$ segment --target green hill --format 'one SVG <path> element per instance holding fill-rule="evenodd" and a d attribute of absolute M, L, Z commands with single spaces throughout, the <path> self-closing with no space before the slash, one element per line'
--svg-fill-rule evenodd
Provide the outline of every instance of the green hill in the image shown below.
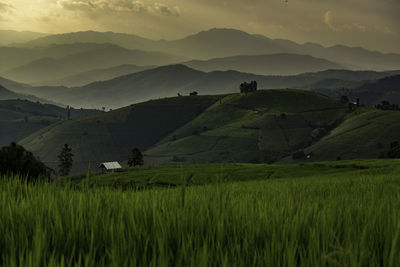
<path fill-rule="evenodd" d="M 13 141 L 19 141 L 39 130 L 59 121 L 65 120 L 67 114 L 67 110 L 58 106 L 47 104 L 42 104 L 38 102 L 33 102 L 25 100 L 0 100 L 0 146 L 7 145 Z M 77 118 L 86 116 L 92 114 L 99 113 L 99 111 L 91 110 L 72 109 L 70 112 L 70 118 Z"/>
<path fill-rule="evenodd" d="M 55 167 L 59 151 L 64 143 L 71 145 L 75 155 L 74 172 L 86 170 L 90 161 L 93 166 L 104 161 L 116 161 L 125 162 L 131 149 L 136 146 L 145 152 L 146 162 L 160 164 L 182 162 L 267 162 L 274 161 L 312 143 L 313 130 L 323 128 L 327 131 L 339 123 L 348 112 L 348 107 L 334 99 L 310 92 L 295 90 L 283 90 L 267 90 L 247 95 L 239 94 L 212 96 L 178 97 L 149 101 L 91 117 L 59 123 L 46 128 L 22 140 L 21 144 L 32 151 L 50 166 Z"/>
<path fill-rule="evenodd" d="M 390 149 L 390 144 L 396 141 L 400 141 L 400 111 L 383 111 L 370 108 L 361 109 L 356 113 L 351 114 L 345 121 L 318 142 L 305 149 L 305 154 L 311 154 L 311 159 L 306 159 L 294 160 L 289 157 L 282 160 L 281 163 L 286 163 L 306 161 L 334 160 L 341 159 L 368 158 L 378 158 L 382 152 L 386 152 Z"/>
<path fill-rule="evenodd" d="M 64 143 L 68 143 L 72 148 L 74 155 L 74 172 L 86 171 L 90 163 L 94 169 L 99 162 L 110 161 L 122 161 L 126 160 L 130 151 L 134 147 L 139 147 L 142 151 L 147 149 L 172 132 L 197 117 L 200 113 L 218 100 L 221 96 L 203 96 L 201 97 L 180 97 L 150 101 L 130 106 L 109 112 L 74 120 L 60 122 L 39 131 L 21 141 L 22 145 L 39 156 L 42 161 L 52 168 L 57 168 L 57 157 Z"/>
<path fill-rule="evenodd" d="M 155 163 L 190 162 L 190 163 L 209 162 L 272 162 L 300 148 L 310 145 L 313 141 L 313 130 L 318 129 L 327 132 L 339 123 L 348 111 L 348 107 L 333 99 L 310 92 L 295 90 L 287 90 L 282 89 L 260 91 L 246 95 L 240 94 L 235 94 L 227 96 L 209 108 L 199 116 L 158 143 L 145 153 L 148 161 Z"/>

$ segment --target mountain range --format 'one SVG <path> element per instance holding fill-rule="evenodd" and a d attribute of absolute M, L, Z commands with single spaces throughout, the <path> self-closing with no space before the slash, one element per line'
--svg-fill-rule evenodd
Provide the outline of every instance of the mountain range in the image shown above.
<path fill-rule="evenodd" d="M 213 58 L 231 57 L 241 55 L 259 55 L 283 53 L 309 55 L 314 57 L 328 60 L 350 69 L 357 70 L 376 70 L 383 71 L 387 70 L 400 69 L 400 54 L 393 54 L 381 53 L 377 51 L 371 51 L 358 47 L 350 47 L 339 45 L 328 47 L 324 47 L 315 43 L 309 43 L 299 44 L 289 40 L 279 39 L 271 39 L 265 36 L 254 34 L 249 34 L 245 32 L 233 29 L 212 29 L 197 33 L 178 40 L 152 40 L 133 35 L 108 32 L 97 32 L 89 31 L 46 36 L 20 45 L 25 47 L 44 46 L 55 44 L 92 43 L 112 43 L 130 49 L 136 49 L 148 51 L 159 51 L 194 59 L 205 60 Z"/>
<path fill-rule="evenodd" d="M 260 88 L 268 89 L 279 88 L 295 88 L 311 90 L 320 89 L 320 83 L 332 84 L 332 89 L 342 88 L 343 83 L 359 86 L 369 80 L 375 80 L 394 75 L 399 72 L 348 71 L 344 70 L 331 70 L 320 72 L 288 76 L 265 76 L 233 71 L 222 71 L 204 72 L 192 69 L 184 65 L 168 65 L 126 75 L 102 82 L 96 82 L 80 87 L 46 86 L 34 87 L 17 83 L 2 79 L 7 89 L 18 93 L 35 95 L 59 103 L 76 107 L 97 108 L 105 107 L 110 108 L 117 108 L 148 100 L 174 96 L 178 94 L 187 95 L 194 90 L 203 95 L 221 94 L 238 92 L 240 84 L 245 81 L 257 81 Z"/>
<path fill-rule="evenodd" d="M 44 53 L 48 56 L 39 58 L 14 68 L 2 72 L 2 75 L 10 79 L 26 83 L 35 84 L 42 83 L 46 81 L 61 79 L 73 75 L 81 74 L 83 72 L 91 71 L 94 69 L 115 67 L 124 64 L 149 65 L 161 65 L 174 63 L 182 61 L 185 58 L 170 55 L 159 52 L 149 52 L 137 50 L 130 50 L 111 44 L 84 44 L 80 45 L 75 45 L 70 49 L 64 45 L 60 46 L 50 46 L 48 54 L 45 49 L 31 49 L 34 53 L 30 56 L 31 58 L 38 57 Z M 59 57 L 61 53 L 55 57 L 51 57 L 55 50 L 64 50 L 62 54 L 67 54 L 63 57 Z M 16 57 L 20 58 L 20 48 L 14 48 L 13 52 Z M 29 49 L 23 48 L 24 52 L 29 53 Z M 10 53 L 8 56 L 12 61 Z"/>

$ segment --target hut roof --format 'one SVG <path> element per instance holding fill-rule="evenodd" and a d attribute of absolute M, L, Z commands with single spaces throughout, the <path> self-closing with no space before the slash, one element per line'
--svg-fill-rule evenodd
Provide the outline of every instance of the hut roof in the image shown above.
<path fill-rule="evenodd" d="M 99 168 L 105 168 L 107 170 L 121 169 L 122 168 L 120 164 L 117 162 L 104 162 L 99 165 Z"/>

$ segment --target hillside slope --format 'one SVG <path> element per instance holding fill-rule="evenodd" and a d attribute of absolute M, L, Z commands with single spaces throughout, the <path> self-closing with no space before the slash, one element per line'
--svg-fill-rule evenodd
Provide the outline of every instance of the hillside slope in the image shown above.
<path fill-rule="evenodd" d="M 0 100 L 0 147 L 8 144 L 13 141 L 18 141 L 43 128 L 49 125 L 66 119 L 67 115 L 67 110 L 63 108 L 54 105 L 46 104 L 24 100 Z M 77 118 L 99 113 L 97 110 L 80 110 L 72 109 L 70 112 L 70 118 Z"/>
<path fill-rule="evenodd" d="M 366 158 L 378 158 L 382 152 L 387 152 L 390 148 L 390 144 L 396 141 L 400 141 L 400 111 L 384 111 L 373 109 L 361 109 L 360 111 L 350 116 L 340 125 L 319 141 L 304 150 L 306 154 L 311 154 L 310 159 L 302 159 L 294 160 L 289 157 L 279 161 L 282 163 L 305 162 L 310 161 L 319 161 L 343 159 Z"/>
<path fill-rule="evenodd" d="M 283 90 L 268 90 L 246 95 L 240 94 L 208 96 L 178 97 L 149 101 L 91 117 L 59 123 L 44 129 L 22 140 L 21 144 L 32 151 L 51 167 L 56 166 L 57 156 L 64 142 L 70 144 L 75 155 L 74 172 L 86 170 L 90 161 L 92 166 L 104 161 L 115 161 L 126 162 L 130 150 L 136 146 L 145 152 L 147 163 L 163 164 L 183 161 L 188 162 L 268 162 L 276 160 L 299 148 L 305 147 L 313 142 L 313 130 L 321 128 L 330 129 L 340 122 L 348 111 L 348 107 L 334 99 L 306 91 L 281 89 Z"/>
<path fill-rule="evenodd" d="M 209 108 L 197 118 L 171 134 L 145 153 L 148 161 L 158 164 L 162 163 L 183 162 L 195 163 L 214 162 L 272 162 L 300 148 L 305 147 L 314 142 L 316 130 L 327 132 L 339 123 L 349 110 L 347 106 L 334 99 L 310 92 L 286 89 L 278 90 L 264 90 L 246 95 L 242 94 L 229 95 Z"/>
<path fill-rule="evenodd" d="M 63 144 L 68 143 L 72 148 L 74 155 L 74 172 L 86 171 L 90 163 L 94 169 L 98 163 L 106 161 L 123 161 L 127 160 L 130 150 L 136 147 L 145 150 L 175 130 L 193 119 L 220 98 L 219 96 L 204 96 L 202 97 L 179 97 L 149 101 L 109 112 L 76 120 L 64 121 L 41 130 L 22 140 L 21 144 L 41 158 L 50 167 L 57 169 L 57 156 L 60 152 Z"/>

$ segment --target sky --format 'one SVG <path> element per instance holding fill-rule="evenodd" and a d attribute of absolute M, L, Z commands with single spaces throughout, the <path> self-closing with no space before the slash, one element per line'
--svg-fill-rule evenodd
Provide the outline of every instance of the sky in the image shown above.
<path fill-rule="evenodd" d="M 327 46 L 338 44 L 353 46 L 359 46 L 372 50 L 400 53 L 400 0 L 0 0 L 0 29 L 5 30 L 32 31 L 50 33 L 59 33 L 89 30 L 130 33 L 153 39 L 176 39 L 205 30 L 212 28 L 232 28 L 264 35 L 271 38 L 279 38 L 292 40 L 299 43 L 314 42 Z"/>

